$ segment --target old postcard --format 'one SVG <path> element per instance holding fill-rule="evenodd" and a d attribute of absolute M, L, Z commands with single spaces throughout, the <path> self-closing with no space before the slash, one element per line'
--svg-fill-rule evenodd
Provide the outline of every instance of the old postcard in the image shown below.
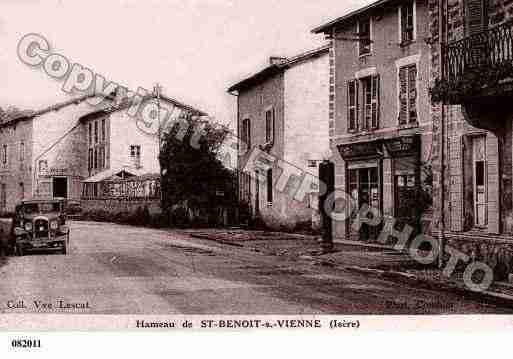
<path fill-rule="evenodd" d="M 69 0 L 5 0 L 0 3 L 0 325 L 1 331 L 112 330 L 145 332 L 166 331 L 296 331 L 353 333 L 366 330 L 513 329 L 513 288 L 513 3 L 505 0 L 364 0 L 346 1 L 118 0 L 81 2 Z M 12 348 L 36 348 L 42 344 L 38 338 L 12 337 Z"/>

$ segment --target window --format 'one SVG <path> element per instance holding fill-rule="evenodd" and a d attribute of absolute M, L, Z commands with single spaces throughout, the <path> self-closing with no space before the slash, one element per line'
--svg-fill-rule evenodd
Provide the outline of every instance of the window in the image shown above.
<path fill-rule="evenodd" d="M 358 21 L 358 27 L 359 49 L 359 56 L 370 54 L 371 52 L 371 22 L 370 18 Z"/>
<path fill-rule="evenodd" d="M 417 79 L 417 69 L 416 64 L 400 67 L 399 70 L 399 125 L 404 125 L 418 122 L 417 121 L 417 105 L 416 107 L 417 95 L 416 87 Z"/>
<path fill-rule="evenodd" d="M 488 14 L 487 10 L 488 6 L 488 0 L 464 0 L 465 10 L 465 31 L 467 36 L 473 35 L 481 32 L 486 29 L 488 22 Z"/>
<path fill-rule="evenodd" d="M 22 162 L 24 161 L 25 153 L 25 145 L 23 141 L 21 141 L 20 145 L 19 154 L 19 158 L 20 162 Z"/>
<path fill-rule="evenodd" d="M 266 130 L 266 143 L 270 143 L 274 142 L 274 130 L 275 132 L 274 125 L 274 119 L 275 115 L 274 108 L 273 108 L 271 109 L 270 109 L 265 112 Z"/>
<path fill-rule="evenodd" d="M 313 168 L 317 168 L 317 161 L 315 160 L 308 160 L 308 167 Z"/>
<path fill-rule="evenodd" d="M 94 150 L 94 156 L 93 167 L 94 169 L 98 169 L 98 150 L 96 147 Z"/>
<path fill-rule="evenodd" d="M 3 145 L 2 162 L 5 166 L 7 163 L 7 155 L 8 147 L 7 145 Z"/>
<path fill-rule="evenodd" d="M 98 142 L 98 121 L 95 121 L 94 124 L 94 143 L 97 144 Z"/>
<path fill-rule="evenodd" d="M 273 180 L 272 169 L 268 169 L 267 172 L 267 200 L 268 204 L 272 204 L 273 200 Z"/>
<path fill-rule="evenodd" d="M 88 126 L 88 133 L 89 141 L 89 145 L 92 145 L 92 123 L 90 122 Z"/>
<path fill-rule="evenodd" d="M 106 138 L 106 124 L 105 119 L 102 119 L 101 122 L 101 142 L 105 142 Z"/>
<path fill-rule="evenodd" d="M 19 195 L 20 199 L 23 199 L 24 197 L 25 189 L 24 184 L 25 183 L 21 182 L 19 184 Z"/>
<path fill-rule="evenodd" d="M 347 103 L 348 109 L 348 128 L 349 132 L 354 132 L 359 130 L 366 131 L 373 129 L 377 129 L 379 126 L 379 96 L 380 90 L 379 75 L 373 75 L 357 80 L 352 80 L 348 81 L 348 87 L 347 91 L 348 97 Z M 362 111 L 359 111 L 359 98 L 362 98 Z M 360 87 L 362 89 L 360 94 L 359 91 Z M 361 112 L 363 116 L 359 116 Z"/>
<path fill-rule="evenodd" d="M 487 225 L 487 192 L 486 155 L 485 136 L 474 137 L 472 145 L 473 150 L 472 154 L 473 160 L 473 188 L 474 210 L 474 224 L 478 227 L 483 227 Z"/>
<path fill-rule="evenodd" d="M 88 151 L 88 168 L 89 170 L 93 169 L 93 150 L 91 147 Z"/>
<path fill-rule="evenodd" d="M 4 183 L 2 183 L 0 187 L 1 187 L 0 198 L 0 205 L 2 210 L 6 210 L 6 184 Z"/>
<path fill-rule="evenodd" d="M 42 173 L 47 171 L 47 160 L 40 160 L 38 165 L 39 167 L 39 172 Z"/>
<path fill-rule="evenodd" d="M 348 98 L 347 102 L 348 106 L 348 127 L 350 131 L 357 131 L 357 123 L 358 111 L 357 113 L 358 105 L 358 80 L 352 80 L 348 82 L 348 91 L 347 89 Z"/>
<path fill-rule="evenodd" d="M 141 147 L 140 145 L 131 145 L 130 148 L 130 156 L 135 167 L 140 167 Z"/>
<path fill-rule="evenodd" d="M 377 76 L 370 76 L 372 77 L 367 77 L 361 80 L 363 87 L 363 114 L 362 129 L 369 129 L 369 127 L 373 129 L 378 127 L 378 98 L 379 80 Z"/>
<path fill-rule="evenodd" d="M 250 123 L 250 119 L 244 119 L 242 125 L 242 135 L 241 133 L 242 138 L 241 138 L 243 143 L 245 144 L 247 149 L 250 149 L 251 147 L 251 134 Z"/>
<path fill-rule="evenodd" d="M 414 40 L 415 33 L 414 28 L 415 25 L 414 20 L 414 2 L 412 1 L 400 7 L 401 41 L 402 43 L 406 43 L 410 42 Z"/>

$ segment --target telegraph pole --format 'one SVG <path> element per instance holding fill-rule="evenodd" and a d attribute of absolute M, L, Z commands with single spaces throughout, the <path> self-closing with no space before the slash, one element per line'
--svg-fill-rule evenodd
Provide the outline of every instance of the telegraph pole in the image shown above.
<path fill-rule="evenodd" d="M 158 154 L 159 166 L 160 190 L 159 190 L 161 206 L 162 204 L 162 169 L 160 163 L 162 134 L 160 114 L 160 101 L 161 87 L 159 83 L 157 82 L 154 87 L 154 96 L 156 97 L 157 101 L 157 110 L 158 132 Z"/>

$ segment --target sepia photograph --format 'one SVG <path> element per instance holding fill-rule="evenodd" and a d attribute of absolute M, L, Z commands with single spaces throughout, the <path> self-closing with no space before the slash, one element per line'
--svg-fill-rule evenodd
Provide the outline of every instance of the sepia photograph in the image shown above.
<path fill-rule="evenodd" d="M 0 331 L 32 330 L 237 331 L 324 331 L 353 333 L 359 330 L 513 328 L 513 199 L 513 2 L 506 0 L 323 0 L 312 1 L 160 0 L 77 1 L 73 0 L 0 0 Z M 38 337 L 8 336 L 11 348 L 41 348 Z"/>

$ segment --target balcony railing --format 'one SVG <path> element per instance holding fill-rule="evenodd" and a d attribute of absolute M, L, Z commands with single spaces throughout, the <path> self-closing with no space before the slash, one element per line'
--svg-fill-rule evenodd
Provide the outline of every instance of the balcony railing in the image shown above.
<path fill-rule="evenodd" d="M 450 82 L 460 80 L 468 70 L 477 70 L 496 67 L 509 62 L 513 62 L 513 24 L 509 22 L 482 32 L 451 43 L 444 47 L 443 55 L 444 57 L 444 79 Z"/>

